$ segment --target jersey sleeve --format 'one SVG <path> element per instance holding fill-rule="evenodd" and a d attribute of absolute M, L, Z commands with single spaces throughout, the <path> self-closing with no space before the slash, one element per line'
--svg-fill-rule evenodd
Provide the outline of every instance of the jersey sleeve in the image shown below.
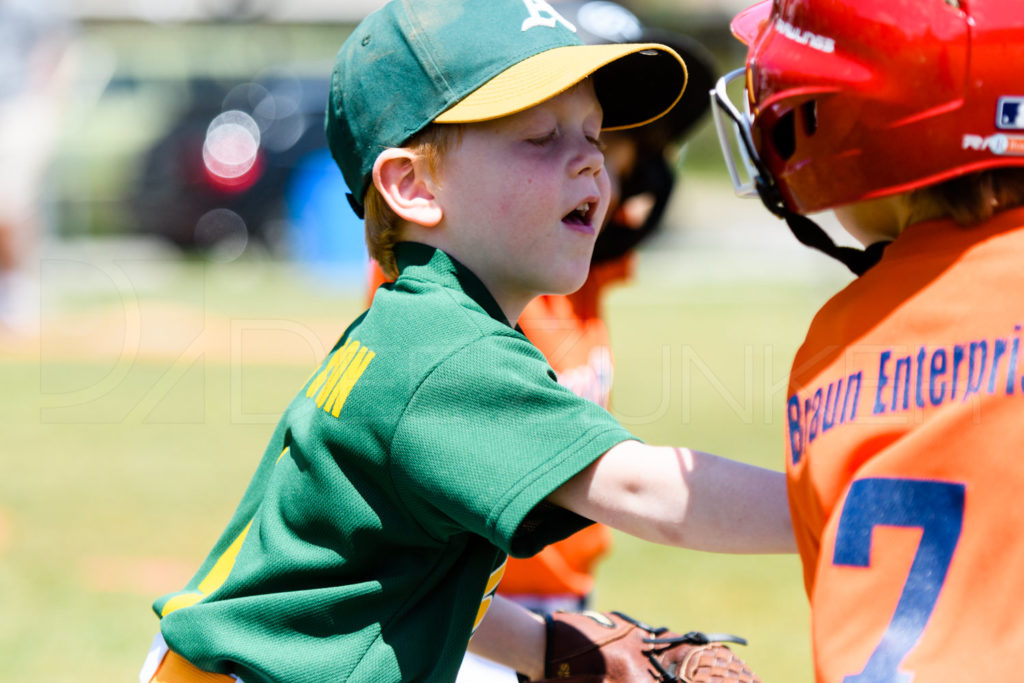
<path fill-rule="evenodd" d="M 441 537 L 467 531 L 479 534 L 509 554 L 525 557 L 587 525 L 590 521 L 543 500 L 553 491 L 616 444 L 634 438 L 606 410 L 560 386 L 543 356 L 523 336 L 486 336 L 451 355 L 425 378 L 409 403 L 392 441 L 390 471 L 404 502 L 432 535 Z"/>

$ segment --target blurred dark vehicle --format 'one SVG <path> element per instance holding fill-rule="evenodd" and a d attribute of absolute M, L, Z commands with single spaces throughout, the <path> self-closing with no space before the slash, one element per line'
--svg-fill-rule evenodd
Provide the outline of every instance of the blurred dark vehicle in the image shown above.
<path fill-rule="evenodd" d="M 230 259 L 249 247 L 259 245 L 275 255 L 290 252 L 288 231 L 295 227 L 296 202 L 310 201 L 310 182 L 323 181 L 341 184 L 340 174 L 327 153 L 323 130 L 323 119 L 328 87 L 328 79 L 290 76 L 270 76 L 255 80 L 230 83 L 205 77 L 189 80 L 187 105 L 165 133 L 142 155 L 136 185 L 130 193 L 129 202 L 138 232 L 163 237 L 184 250 L 202 253 L 217 252 Z"/>

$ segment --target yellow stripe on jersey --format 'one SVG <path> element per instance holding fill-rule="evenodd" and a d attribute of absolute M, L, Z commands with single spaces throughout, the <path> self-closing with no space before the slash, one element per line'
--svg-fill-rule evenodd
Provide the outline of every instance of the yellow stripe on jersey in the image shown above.
<path fill-rule="evenodd" d="M 493 597 L 502 579 L 506 569 L 508 560 L 506 556 L 505 562 L 491 573 L 485 588 L 484 595 L 477 613 L 473 628 L 474 633 L 479 626 L 493 601 Z"/>
<path fill-rule="evenodd" d="M 507 566 L 507 557 L 504 563 L 492 573 L 484 591 L 486 596 L 495 592 L 503 577 Z"/>
<path fill-rule="evenodd" d="M 251 520 L 221 556 L 207 575 L 199 584 L 199 591 L 206 594 L 212 593 L 224 583 L 234 565 L 243 543 L 248 532 L 252 525 Z"/>
<path fill-rule="evenodd" d="M 179 609 L 188 607 L 200 601 L 205 595 L 195 592 L 177 594 L 166 602 L 160 616 L 165 616 Z"/>
<path fill-rule="evenodd" d="M 487 612 L 493 600 L 493 596 L 486 596 L 481 602 L 473 626 L 474 633 L 479 626 Z"/>
<path fill-rule="evenodd" d="M 245 539 L 252 525 L 252 520 L 249 522 L 217 560 L 205 577 L 198 583 L 198 590 L 177 595 L 168 600 L 161 612 L 161 616 L 165 616 L 179 609 L 193 605 L 222 586 L 227 579 L 234 566 Z M 286 447 L 277 458 L 275 465 L 282 459 L 289 449 Z"/>

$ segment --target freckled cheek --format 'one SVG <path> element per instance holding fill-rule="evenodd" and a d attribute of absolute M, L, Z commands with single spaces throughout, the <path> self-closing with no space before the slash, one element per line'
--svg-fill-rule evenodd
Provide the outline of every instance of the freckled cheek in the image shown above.
<path fill-rule="evenodd" d="M 525 174 L 516 182 L 506 184 L 497 204 L 506 215 L 519 214 L 535 209 L 542 200 L 539 194 L 539 190 L 544 187 L 542 181 Z"/>
<path fill-rule="evenodd" d="M 519 208 L 520 204 L 519 202 L 504 195 L 497 205 L 499 215 L 503 216 L 507 216 L 514 212 Z"/>

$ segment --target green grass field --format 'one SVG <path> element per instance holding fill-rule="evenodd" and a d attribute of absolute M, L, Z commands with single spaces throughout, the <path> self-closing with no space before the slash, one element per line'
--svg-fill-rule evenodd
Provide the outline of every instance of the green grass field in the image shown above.
<path fill-rule="evenodd" d="M 134 680 L 158 622 L 148 607 L 155 596 L 179 587 L 201 560 L 239 498 L 279 412 L 360 306 L 360 295 L 317 290 L 282 267 L 256 263 L 219 266 L 111 258 L 99 264 L 80 259 L 43 263 L 43 327 L 38 340 L 0 340 L 0 412 L 5 443 L 0 503 L 0 681 L 102 682 Z M 614 408 L 624 424 L 648 442 L 693 446 L 780 469 L 782 465 L 783 407 L 787 367 L 811 315 L 829 292 L 808 283 L 769 285 L 756 281 L 713 286 L 694 282 L 665 286 L 646 280 L 615 292 L 607 305 L 617 363 Z M 596 604 L 681 630 L 733 631 L 751 640 L 742 653 L 767 682 L 801 683 L 811 680 L 806 603 L 796 557 L 727 557 L 654 546 L 619 535 L 615 551 L 600 567 Z"/>

